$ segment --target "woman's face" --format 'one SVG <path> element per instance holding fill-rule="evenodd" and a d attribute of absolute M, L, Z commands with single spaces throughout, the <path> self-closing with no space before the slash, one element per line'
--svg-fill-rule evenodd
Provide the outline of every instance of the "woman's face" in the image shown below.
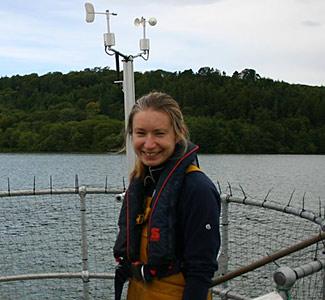
<path fill-rule="evenodd" d="M 141 111 L 135 114 L 133 118 L 132 141 L 135 152 L 141 162 L 147 166 L 157 166 L 165 162 L 174 152 L 176 141 L 176 137 L 169 115 L 164 112 L 147 109 L 148 110 Z"/>

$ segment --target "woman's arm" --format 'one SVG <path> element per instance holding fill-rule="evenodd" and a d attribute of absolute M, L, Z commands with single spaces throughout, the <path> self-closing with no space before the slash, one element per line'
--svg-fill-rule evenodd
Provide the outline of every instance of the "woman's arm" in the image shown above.
<path fill-rule="evenodd" d="M 220 197 L 215 186 L 207 176 L 201 172 L 193 172 L 186 175 L 184 187 L 180 203 L 180 229 L 179 234 L 182 242 L 180 255 L 184 266 L 183 271 L 186 283 L 183 296 L 183 300 L 206 300 L 208 291 L 211 284 L 211 279 L 217 269 L 217 264 L 216 260 L 220 245 L 219 219 L 220 215 Z"/>

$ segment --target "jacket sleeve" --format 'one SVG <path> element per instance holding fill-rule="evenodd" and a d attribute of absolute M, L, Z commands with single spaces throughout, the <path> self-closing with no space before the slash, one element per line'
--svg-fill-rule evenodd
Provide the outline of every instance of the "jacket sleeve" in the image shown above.
<path fill-rule="evenodd" d="M 120 212 L 118 223 L 119 229 L 117 237 L 115 244 L 113 248 L 113 253 L 115 258 L 119 258 L 121 257 L 126 258 L 126 206 L 127 198 L 128 196 L 126 192 Z"/>
<path fill-rule="evenodd" d="M 219 218 L 220 216 L 220 196 L 211 180 L 203 172 L 193 172 L 186 175 L 181 201 L 181 212 L 179 237 L 182 241 L 181 252 L 183 267 L 183 272 L 186 282 L 183 296 L 183 300 L 206 300 L 212 277 L 217 269 L 217 256 L 220 246 Z"/>

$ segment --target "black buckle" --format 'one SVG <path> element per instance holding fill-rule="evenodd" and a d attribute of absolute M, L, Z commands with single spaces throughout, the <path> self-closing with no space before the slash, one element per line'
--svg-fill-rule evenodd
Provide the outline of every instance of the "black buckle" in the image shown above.
<path fill-rule="evenodd" d="M 142 224 L 143 224 L 144 220 L 144 214 L 138 214 L 136 218 L 136 224 L 139 224 L 137 225 Z"/>

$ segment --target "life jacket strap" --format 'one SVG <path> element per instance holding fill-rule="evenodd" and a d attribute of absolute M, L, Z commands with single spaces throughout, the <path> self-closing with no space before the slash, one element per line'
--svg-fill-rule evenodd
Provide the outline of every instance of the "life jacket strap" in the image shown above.
<path fill-rule="evenodd" d="M 146 200 L 145 209 L 143 214 L 138 214 L 136 218 L 136 224 L 144 224 L 148 219 L 150 215 L 151 209 L 151 207 L 152 197 L 147 197 Z"/>

